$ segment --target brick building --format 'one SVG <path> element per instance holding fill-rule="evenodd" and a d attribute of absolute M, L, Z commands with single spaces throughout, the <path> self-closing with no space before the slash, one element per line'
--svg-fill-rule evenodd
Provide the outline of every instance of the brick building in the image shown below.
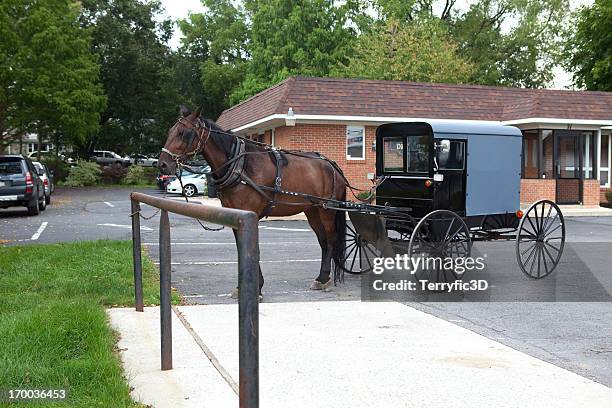
<path fill-rule="evenodd" d="M 447 119 L 494 122 L 517 127 L 523 131 L 523 159 L 520 201 L 529 202 L 546 197 L 560 203 L 598 204 L 605 199 L 605 191 L 611 191 L 612 115 L 612 93 L 600 92 L 513 88 L 480 86 L 324 78 L 292 77 L 223 112 L 217 121 L 220 126 L 244 136 L 284 148 L 317 151 L 338 162 L 351 182 L 359 188 L 371 185 L 369 178 L 375 171 L 375 134 L 377 126 L 383 123 L 413 121 L 424 119 Z"/>

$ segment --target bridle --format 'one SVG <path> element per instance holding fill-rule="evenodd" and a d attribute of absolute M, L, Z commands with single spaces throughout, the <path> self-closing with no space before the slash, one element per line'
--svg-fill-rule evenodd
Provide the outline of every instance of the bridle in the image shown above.
<path fill-rule="evenodd" d="M 198 136 L 198 141 L 196 147 L 191 151 L 187 151 L 181 154 L 175 153 L 164 147 L 160 150 L 166 153 L 177 163 L 186 157 L 191 155 L 194 156 L 207 144 L 212 132 L 212 128 L 199 118 L 198 118 L 197 122 L 193 122 L 184 117 L 179 117 L 174 127 L 180 123 L 187 129 L 196 134 L 189 138 L 187 150 L 193 145 L 194 136 Z M 203 138 L 205 131 L 208 131 L 205 140 Z"/>

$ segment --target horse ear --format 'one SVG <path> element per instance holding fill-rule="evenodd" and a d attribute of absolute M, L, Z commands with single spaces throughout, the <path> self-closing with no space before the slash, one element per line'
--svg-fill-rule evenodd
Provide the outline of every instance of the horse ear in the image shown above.
<path fill-rule="evenodd" d="M 184 117 L 190 116 L 191 112 L 185 105 L 181 105 L 180 108 L 180 114 Z"/>
<path fill-rule="evenodd" d="M 196 118 L 200 117 L 202 111 L 202 107 L 198 107 L 194 113 L 194 114 Z"/>

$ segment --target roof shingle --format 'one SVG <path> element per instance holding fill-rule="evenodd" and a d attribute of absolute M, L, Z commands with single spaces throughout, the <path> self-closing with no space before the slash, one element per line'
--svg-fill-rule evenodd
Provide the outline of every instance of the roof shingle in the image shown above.
<path fill-rule="evenodd" d="M 218 124 L 227 129 L 234 129 L 273 114 L 285 114 L 291 106 L 296 114 L 384 117 L 405 117 L 447 119 L 462 119 L 503 121 L 536 117 L 541 118 L 583 119 L 594 120 L 612 120 L 612 93 L 602 92 L 536 89 L 495 87 L 489 86 L 445 84 L 329 78 L 292 77 L 223 112 L 218 119 Z"/>

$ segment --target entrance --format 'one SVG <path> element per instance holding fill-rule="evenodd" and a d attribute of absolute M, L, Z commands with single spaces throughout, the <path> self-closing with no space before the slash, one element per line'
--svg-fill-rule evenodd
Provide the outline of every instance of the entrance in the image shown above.
<path fill-rule="evenodd" d="M 566 204 L 581 204 L 583 200 L 583 165 L 582 139 L 582 135 L 580 131 L 562 130 L 556 130 L 554 139 L 555 145 L 555 160 L 556 196 L 557 203 Z"/>

